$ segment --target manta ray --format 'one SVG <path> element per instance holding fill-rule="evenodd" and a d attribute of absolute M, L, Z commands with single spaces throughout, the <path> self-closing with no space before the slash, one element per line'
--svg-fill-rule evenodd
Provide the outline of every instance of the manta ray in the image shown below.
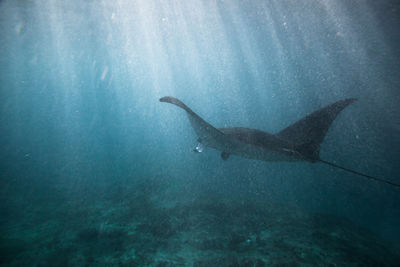
<path fill-rule="evenodd" d="M 198 144 L 194 149 L 195 152 L 202 152 L 204 147 L 210 147 L 220 151 L 222 160 L 228 160 L 230 155 L 234 155 L 250 159 L 269 161 L 304 161 L 313 163 L 320 162 L 352 173 L 367 178 L 395 186 L 400 187 L 400 184 L 396 184 L 389 181 L 358 172 L 321 159 L 319 155 L 320 147 L 329 128 L 339 113 L 349 105 L 358 99 L 350 98 L 338 101 L 322 108 L 308 115 L 275 134 L 268 133 L 260 130 L 241 127 L 221 128 L 216 128 L 202 118 L 180 100 L 170 96 L 161 97 L 159 102 L 164 102 L 176 105 L 185 111 L 188 117 L 192 127 L 198 136 Z"/>

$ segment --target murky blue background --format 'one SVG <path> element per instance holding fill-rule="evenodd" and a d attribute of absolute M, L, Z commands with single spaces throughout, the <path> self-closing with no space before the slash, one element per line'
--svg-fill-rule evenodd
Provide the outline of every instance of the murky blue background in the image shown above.
<path fill-rule="evenodd" d="M 183 195 L 191 195 L 204 188 L 239 199 L 252 198 L 281 201 L 303 209 L 345 217 L 400 245 L 400 190 L 319 164 L 252 161 L 232 156 L 228 161 L 221 161 L 219 152 L 208 148 L 201 154 L 192 153 L 197 138 L 182 110 L 157 100 L 166 95 L 178 97 L 215 127 L 240 126 L 259 129 L 274 133 L 315 110 L 340 99 L 354 97 L 360 99 L 340 114 L 330 129 L 321 147 L 321 158 L 376 176 L 400 183 L 400 8 L 396 1 L 145 1 L 0 1 L 0 176 L 1 194 L 13 195 L 23 203 L 38 196 L 56 194 L 71 198 L 82 198 L 91 190 L 110 194 L 116 185 L 124 185 L 136 180 L 159 176 L 171 185 L 180 187 Z"/>

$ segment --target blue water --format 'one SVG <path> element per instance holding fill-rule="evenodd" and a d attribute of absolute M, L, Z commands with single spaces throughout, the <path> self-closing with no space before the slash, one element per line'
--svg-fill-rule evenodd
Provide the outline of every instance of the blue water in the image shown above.
<path fill-rule="evenodd" d="M 197 138 L 183 110 L 157 101 L 160 97 L 171 95 L 179 98 L 215 127 L 241 126 L 275 133 L 313 111 L 338 100 L 353 97 L 359 100 L 342 112 L 332 125 L 321 147 L 321 158 L 400 184 L 400 6 L 397 1 L 348 1 L 342 0 L 270 1 L 20 1 L 0 1 L 0 181 L 2 240 L 11 236 L 8 225 L 23 221 L 30 225 L 29 212 L 37 219 L 59 209 L 48 207 L 55 198 L 62 203 L 109 198 L 120 195 L 137 182 L 158 178 L 185 199 L 205 193 L 238 201 L 256 200 L 266 203 L 283 203 L 311 213 L 321 213 L 344 218 L 398 247 L 400 243 L 400 190 L 317 163 L 262 162 L 232 156 L 226 161 L 221 160 L 219 151 L 207 148 L 201 153 L 193 153 Z M 149 191 L 150 196 L 157 197 L 157 192 Z"/>

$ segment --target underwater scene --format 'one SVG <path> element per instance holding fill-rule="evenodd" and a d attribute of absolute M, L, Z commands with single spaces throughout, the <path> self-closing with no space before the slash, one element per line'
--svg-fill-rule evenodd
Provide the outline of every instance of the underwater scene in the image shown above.
<path fill-rule="evenodd" d="M 1 0 L 0 9 L 0 266 L 258 266 L 400 266 L 400 2 L 395 0 L 117 0 L 113 1 L 99 0 Z"/>

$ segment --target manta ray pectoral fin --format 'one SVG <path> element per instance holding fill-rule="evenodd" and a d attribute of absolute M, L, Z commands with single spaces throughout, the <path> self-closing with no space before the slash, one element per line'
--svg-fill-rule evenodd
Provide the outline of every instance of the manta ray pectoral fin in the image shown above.
<path fill-rule="evenodd" d="M 358 99 L 352 98 L 347 99 L 341 100 L 329 105 L 314 112 L 294 123 L 276 134 L 276 136 L 284 140 L 289 140 L 293 143 L 297 144 L 301 144 L 313 142 L 318 144 L 322 143 L 323 140 L 330 126 L 339 113 L 345 108 L 349 105 Z"/>
<path fill-rule="evenodd" d="M 335 102 L 316 111 L 294 123 L 281 131 L 275 135 L 278 138 L 288 141 L 296 146 L 296 150 L 307 160 L 315 163 L 319 158 L 319 154 L 320 146 L 330 126 L 341 111 L 349 105 L 358 99 L 350 98 Z"/>
<path fill-rule="evenodd" d="M 231 153 L 226 152 L 222 152 L 221 154 L 221 158 L 224 160 L 227 160 L 229 158 L 230 154 Z"/>
<path fill-rule="evenodd" d="M 197 134 L 203 145 L 215 148 L 220 150 L 238 145 L 237 141 L 230 138 L 214 127 L 203 119 L 181 101 L 173 97 L 168 96 L 160 98 L 160 102 L 170 103 L 179 107 L 186 111 L 190 122 L 193 128 Z"/>

